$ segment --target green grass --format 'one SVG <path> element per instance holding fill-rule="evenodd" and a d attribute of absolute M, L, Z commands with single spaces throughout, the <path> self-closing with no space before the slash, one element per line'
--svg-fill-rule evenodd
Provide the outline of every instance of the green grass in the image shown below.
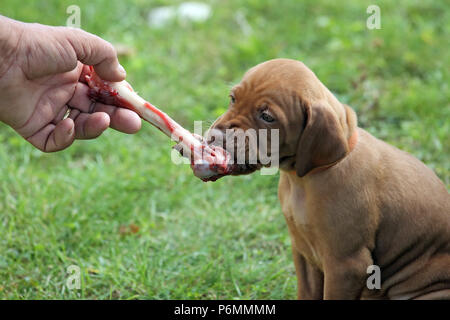
<path fill-rule="evenodd" d="M 128 299 L 178 299 L 213 298 L 234 299 L 295 299 L 296 283 L 288 233 L 276 196 L 278 176 L 255 175 L 230 178 L 206 184 L 194 178 L 188 166 L 175 166 L 170 159 L 170 141 L 159 132 L 147 124 L 138 135 L 128 136 L 110 130 L 95 141 L 78 141 L 68 150 L 55 154 L 44 154 L 34 149 L 6 126 L 0 125 L 0 298 L 9 299 L 113 298 Z M 381 8 L 382 30 L 366 30 L 366 7 L 374 1 L 286 1 L 253 0 L 210 1 L 215 12 L 206 23 L 173 23 L 158 31 L 146 25 L 148 11 L 164 2 L 139 0 L 128 3 L 104 1 L 76 1 L 81 8 L 83 28 L 115 43 L 122 43 L 134 49 L 134 55 L 120 58 L 128 73 L 128 79 L 140 93 L 192 130 L 194 120 L 212 120 L 226 110 L 230 85 L 236 83 L 248 68 L 267 59 L 285 57 L 303 60 L 339 98 L 358 112 L 360 125 L 378 137 L 415 155 L 433 169 L 450 186 L 449 142 L 450 122 L 449 65 L 450 11 L 445 1 L 375 1 Z M 65 25 L 67 6 L 73 4 L 74 0 L 30 1 L 1 0 L 0 13 L 17 19 L 55 25 Z M 82 275 L 82 289 L 69 291 L 65 286 L 69 265 L 79 265 Z M 245 35 L 234 17 L 238 11 L 245 16 L 253 32 Z M 129 227 L 139 226 L 138 233 L 128 232 Z"/>

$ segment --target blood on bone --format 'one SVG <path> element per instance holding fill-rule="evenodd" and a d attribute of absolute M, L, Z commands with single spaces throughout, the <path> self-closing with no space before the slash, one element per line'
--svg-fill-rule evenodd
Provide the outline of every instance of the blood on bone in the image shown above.
<path fill-rule="evenodd" d="M 119 97 L 115 100 L 116 102 L 116 106 L 124 108 L 129 109 L 137 113 L 137 111 L 133 106 L 133 105 L 126 101 L 126 100 Z"/>
<path fill-rule="evenodd" d="M 172 133 L 173 133 L 173 127 L 170 122 L 163 113 L 152 105 L 150 103 L 146 102 L 144 105 L 145 107 L 149 109 L 154 113 L 158 115 L 165 124 L 168 130 Z"/>
<path fill-rule="evenodd" d="M 126 85 L 129 90 L 133 92 L 134 91 L 132 87 L 130 87 L 132 86 L 127 83 Z"/>
<path fill-rule="evenodd" d="M 190 152 L 191 167 L 195 175 L 204 181 L 215 181 L 221 177 L 231 174 L 235 170 L 235 166 L 230 163 L 230 155 L 222 148 L 215 146 L 209 145 L 204 141 L 192 140 L 191 134 L 160 110 L 148 102 L 139 97 L 133 90 L 131 86 L 125 81 L 117 83 L 112 83 L 102 80 L 95 73 L 94 69 L 89 67 L 90 74 L 84 76 L 90 88 L 88 94 L 91 99 L 107 104 L 129 109 L 135 112 L 142 118 L 155 126 L 173 140 L 189 148 Z M 156 115 L 161 121 L 157 121 L 151 116 L 145 113 L 145 109 L 149 110 L 152 115 Z M 123 87 L 127 88 L 131 94 L 121 89 Z M 182 139 L 184 135 L 188 139 Z M 124 96 L 119 93 L 122 92 Z"/>
<path fill-rule="evenodd" d="M 191 166 L 195 165 L 194 164 L 194 153 L 195 155 L 194 150 L 194 146 L 192 145 L 190 146 L 191 152 L 191 160 L 190 158 L 191 162 Z"/>

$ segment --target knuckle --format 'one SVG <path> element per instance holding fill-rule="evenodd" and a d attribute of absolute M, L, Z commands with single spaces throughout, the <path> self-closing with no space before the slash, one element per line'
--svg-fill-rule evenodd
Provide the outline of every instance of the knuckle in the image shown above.
<path fill-rule="evenodd" d="M 104 41 L 107 55 L 107 58 L 111 59 L 115 59 L 117 55 L 117 52 L 115 47 L 109 42 L 102 40 Z"/>

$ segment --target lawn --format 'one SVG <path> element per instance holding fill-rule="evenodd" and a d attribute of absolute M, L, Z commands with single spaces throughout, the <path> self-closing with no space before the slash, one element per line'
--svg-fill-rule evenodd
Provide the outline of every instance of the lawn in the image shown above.
<path fill-rule="evenodd" d="M 157 130 L 146 123 L 138 134 L 129 136 L 110 130 L 97 140 L 76 142 L 70 149 L 54 154 L 45 154 L 35 149 L 4 124 L 0 124 L 0 298 L 7 299 L 217 299 L 295 299 L 296 282 L 288 232 L 277 198 L 278 176 L 263 176 L 257 173 L 249 176 L 224 178 L 214 183 L 203 183 L 192 175 L 189 166 L 176 166 L 171 161 L 171 142 Z M 128 73 L 128 79 L 141 95 L 164 110 L 189 129 L 193 129 L 194 120 L 211 121 L 224 112 L 228 104 L 228 90 L 250 66 L 271 58 L 284 57 L 303 60 L 341 101 L 353 107 L 359 115 L 359 125 L 381 139 L 415 155 L 433 169 L 446 184 L 450 187 L 450 111 L 449 68 L 450 10 L 446 1 L 376 1 L 381 9 L 381 30 L 366 29 L 367 7 L 375 1 L 293 1 L 250 0 L 208 1 L 214 11 L 206 22 L 172 22 L 158 29 L 148 26 L 147 15 L 154 8 L 169 3 L 161 1 L 98 1 L 50 0 L 18 2 L 14 0 L 1 0 L 0 14 L 24 21 L 64 26 L 67 18 L 66 8 L 75 3 L 81 7 L 81 27 L 129 50 L 120 59 Z M 67 268 L 73 264 L 81 269 L 81 288 L 71 290 L 66 286 Z"/>

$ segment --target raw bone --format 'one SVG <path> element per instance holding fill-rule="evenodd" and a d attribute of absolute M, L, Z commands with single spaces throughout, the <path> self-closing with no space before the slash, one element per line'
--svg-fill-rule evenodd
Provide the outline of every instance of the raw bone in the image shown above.
<path fill-rule="evenodd" d="M 100 79 L 92 67 L 89 67 L 90 73 L 84 76 L 90 88 L 89 93 L 90 98 L 103 103 L 133 110 L 143 119 L 147 121 L 156 127 L 177 143 L 183 147 L 183 155 L 191 160 L 191 167 L 195 175 L 204 181 L 214 181 L 221 177 L 232 173 L 234 166 L 232 165 L 229 153 L 222 148 L 217 146 L 209 145 L 203 140 L 198 139 L 163 112 L 139 96 L 126 81 L 116 82 L 110 82 Z"/>

